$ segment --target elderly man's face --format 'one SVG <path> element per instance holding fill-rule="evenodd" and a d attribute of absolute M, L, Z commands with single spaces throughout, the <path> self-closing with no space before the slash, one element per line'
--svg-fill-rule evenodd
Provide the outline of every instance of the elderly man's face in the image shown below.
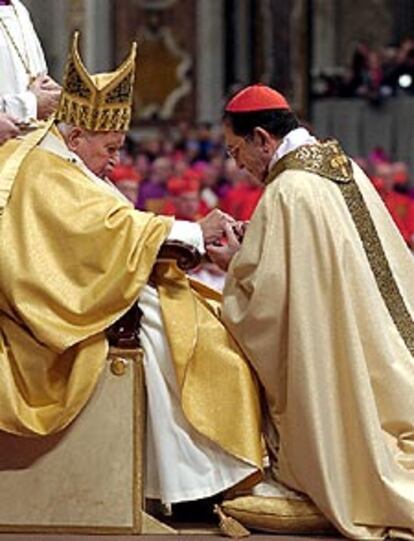
<path fill-rule="evenodd" d="M 260 128 L 256 128 L 253 136 L 249 137 L 244 137 L 236 135 L 231 127 L 228 123 L 224 123 L 224 136 L 228 154 L 234 159 L 238 167 L 247 171 L 262 183 L 267 175 L 269 164 L 274 152 L 279 143 L 265 131 Z"/>
<path fill-rule="evenodd" d="M 80 130 L 76 137 L 71 138 L 69 148 L 80 157 L 88 168 L 96 175 L 102 178 L 108 176 L 119 160 L 119 152 L 124 143 L 125 138 L 125 134 L 118 132 L 99 132 L 97 133 Z"/>

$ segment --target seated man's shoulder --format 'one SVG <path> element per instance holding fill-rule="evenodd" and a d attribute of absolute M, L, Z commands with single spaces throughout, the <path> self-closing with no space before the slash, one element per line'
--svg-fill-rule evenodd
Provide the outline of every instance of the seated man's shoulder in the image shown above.
<path fill-rule="evenodd" d="M 23 175 L 30 174 L 31 177 L 40 176 L 43 178 L 52 178 L 58 176 L 66 176 L 71 179 L 75 180 L 79 177 L 83 177 L 87 176 L 68 159 L 60 156 L 48 150 L 38 146 L 38 147 L 32 149 L 25 159 L 21 166 L 20 171 Z"/>
<path fill-rule="evenodd" d="M 99 201 L 103 204 L 112 204 L 116 197 L 107 190 L 103 189 L 98 183 L 93 182 L 86 172 L 79 165 L 64 157 L 59 156 L 45 149 L 39 147 L 32 150 L 21 165 L 15 183 L 16 193 L 22 188 L 26 197 L 38 197 L 43 198 L 47 193 L 49 202 L 55 201 L 57 207 L 64 201 L 66 205 L 87 205 L 93 202 Z"/>

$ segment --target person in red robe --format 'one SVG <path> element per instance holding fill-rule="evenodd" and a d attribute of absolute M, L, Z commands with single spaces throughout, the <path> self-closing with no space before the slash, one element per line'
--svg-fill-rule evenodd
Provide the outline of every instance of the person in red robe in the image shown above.
<path fill-rule="evenodd" d="M 139 183 L 141 180 L 141 176 L 132 163 L 126 162 L 124 163 L 120 163 L 114 167 L 109 178 L 125 196 L 130 201 L 135 205 L 137 201 L 139 187 Z"/>
<path fill-rule="evenodd" d="M 221 202 L 220 206 L 222 210 L 233 216 L 236 220 L 243 221 L 249 221 L 263 192 L 263 188 L 258 184 L 257 180 L 248 173 L 244 172 L 241 172 L 235 184 L 227 193 Z"/>
<path fill-rule="evenodd" d="M 406 182 L 402 175 L 399 167 L 393 167 L 398 164 L 383 163 L 377 166 L 375 175 L 373 182 L 404 239 L 412 249 L 414 246 L 414 201 L 407 195 L 396 190 L 395 186 Z"/>
<path fill-rule="evenodd" d="M 197 221 L 208 213 L 209 210 L 204 201 L 201 200 L 200 193 L 200 184 L 197 179 L 190 177 L 171 177 L 167 183 L 167 188 L 168 192 L 171 197 L 166 203 L 161 214 L 172 215 L 181 220 L 193 221 Z"/>

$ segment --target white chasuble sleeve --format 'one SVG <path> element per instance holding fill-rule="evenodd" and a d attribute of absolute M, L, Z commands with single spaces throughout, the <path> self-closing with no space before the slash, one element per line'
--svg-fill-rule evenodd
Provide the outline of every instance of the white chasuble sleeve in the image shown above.
<path fill-rule="evenodd" d="M 0 18 L 2 22 L 0 30 L 0 110 L 24 121 L 37 117 L 37 103 L 36 96 L 29 89 L 30 78 L 47 73 L 47 68 L 42 48 L 27 10 L 19 0 L 14 0 L 13 6 L 0 6 Z"/>

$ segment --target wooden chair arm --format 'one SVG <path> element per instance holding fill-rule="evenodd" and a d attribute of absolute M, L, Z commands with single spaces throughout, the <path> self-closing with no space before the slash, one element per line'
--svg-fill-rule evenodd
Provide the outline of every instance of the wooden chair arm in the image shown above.
<path fill-rule="evenodd" d="M 134 349 L 140 347 L 140 340 L 139 336 L 141 319 L 143 314 L 136 302 L 134 304 L 122 317 L 108 328 L 106 332 L 107 338 L 110 346 L 125 349 Z M 162 244 L 157 257 L 157 262 L 175 260 L 179 268 L 185 271 L 191 270 L 200 264 L 201 260 L 201 254 L 196 248 L 183 242 L 174 240 L 168 240 Z"/>
<path fill-rule="evenodd" d="M 168 240 L 162 244 L 157 257 L 157 262 L 163 261 L 174 260 L 176 261 L 179 268 L 184 271 L 188 271 L 193 269 L 199 265 L 201 261 L 201 254 L 195 247 L 184 242 L 176 240 Z"/>

